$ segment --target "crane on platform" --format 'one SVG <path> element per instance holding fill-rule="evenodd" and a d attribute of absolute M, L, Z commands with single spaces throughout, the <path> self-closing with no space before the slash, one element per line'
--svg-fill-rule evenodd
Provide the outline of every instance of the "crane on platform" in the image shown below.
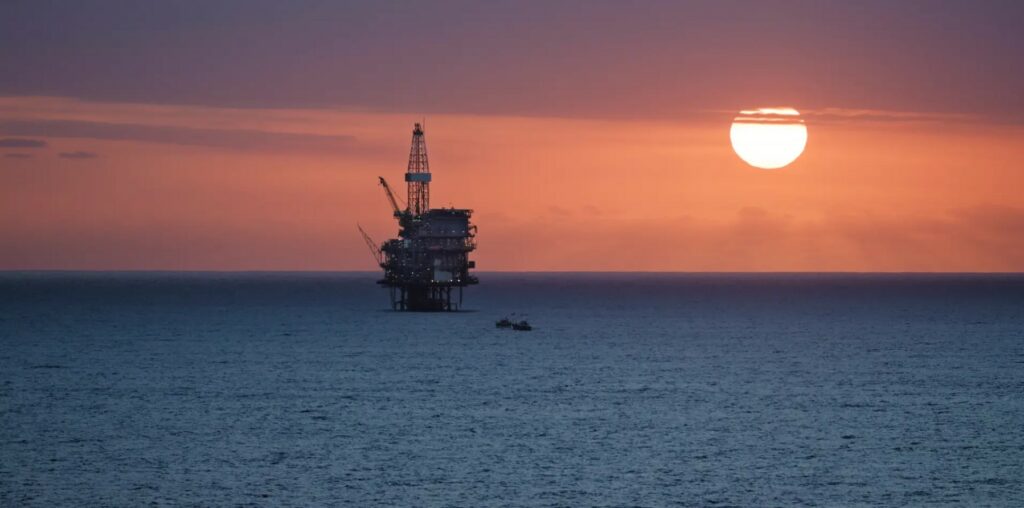
<path fill-rule="evenodd" d="M 380 248 L 364 229 L 357 222 L 357 227 L 359 230 L 372 255 L 379 266 L 383 266 L 383 261 L 384 261 L 382 252 Z"/>
<path fill-rule="evenodd" d="M 391 188 L 387 182 L 383 177 L 379 177 L 380 184 L 384 189 L 386 193 L 387 198 L 393 209 L 395 217 L 401 217 L 404 213 L 402 208 L 399 206 L 398 201 Z"/>

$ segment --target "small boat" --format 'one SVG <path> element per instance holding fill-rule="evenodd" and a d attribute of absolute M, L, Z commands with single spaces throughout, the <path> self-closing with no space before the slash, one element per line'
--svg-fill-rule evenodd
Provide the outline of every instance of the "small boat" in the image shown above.
<path fill-rule="evenodd" d="M 518 322 L 511 325 L 514 330 L 523 331 L 531 331 L 532 327 L 527 321 L 523 320 Z"/>
<path fill-rule="evenodd" d="M 509 328 L 513 326 L 513 322 L 507 317 L 505 317 L 498 321 L 495 324 L 497 328 Z"/>

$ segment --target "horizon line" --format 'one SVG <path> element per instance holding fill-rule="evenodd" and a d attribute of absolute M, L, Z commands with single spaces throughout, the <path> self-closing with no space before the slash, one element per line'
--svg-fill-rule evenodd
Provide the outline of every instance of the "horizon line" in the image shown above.
<path fill-rule="evenodd" d="M 789 271 L 782 270 L 772 271 L 696 271 L 674 270 L 488 270 L 472 272 L 476 274 L 614 274 L 648 274 L 725 275 L 788 275 L 792 274 L 849 275 L 1024 275 L 1024 271 L 869 271 L 835 270 L 815 271 L 811 270 Z M 364 275 L 379 274 L 379 271 L 361 270 L 262 270 L 202 269 L 0 269 L 0 274 L 72 274 L 76 273 L 87 274 L 357 274 Z"/>

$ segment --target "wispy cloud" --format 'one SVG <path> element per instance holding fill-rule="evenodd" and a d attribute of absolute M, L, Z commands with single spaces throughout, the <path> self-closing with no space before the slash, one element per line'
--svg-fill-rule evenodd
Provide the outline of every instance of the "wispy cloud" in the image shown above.
<path fill-rule="evenodd" d="M 42 148 L 48 145 L 45 140 L 18 138 L 4 138 L 0 140 L 0 148 Z"/>
<path fill-rule="evenodd" d="M 77 159 L 81 160 L 86 159 L 94 159 L 100 157 L 97 153 L 85 151 L 76 151 L 72 152 L 60 152 L 59 157 L 67 159 Z"/>
<path fill-rule="evenodd" d="M 800 116 L 816 123 L 896 122 L 909 123 L 963 123 L 990 122 L 994 119 L 973 114 L 957 113 L 922 112 L 830 107 L 828 108 L 797 108 Z M 793 123 L 793 119 L 785 117 L 797 109 L 776 107 L 742 111 L 714 110 L 702 112 L 720 115 L 734 115 L 736 121 L 747 123 Z"/>
<path fill-rule="evenodd" d="M 787 107 L 767 107 L 753 110 L 742 110 L 734 120 L 734 123 L 769 124 L 803 124 L 804 120 L 799 117 L 799 112 L 793 108 Z"/>
<path fill-rule="evenodd" d="M 974 114 L 900 111 L 865 109 L 834 108 L 824 108 L 800 111 L 803 115 L 817 120 L 840 121 L 867 121 L 884 122 L 888 121 L 907 122 L 931 122 L 948 123 L 953 122 L 958 123 L 986 121 L 986 119 Z"/>
<path fill-rule="evenodd" d="M 325 153 L 350 153 L 365 149 L 353 136 L 282 132 L 241 129 L 217 129 L 162 125 L 152 125 L 129 123 L 113 123 L 71 120 L 27 119 L 0 120 L 0 132 L 16 135 L 132 141 L 249 150 L 312 152 Z"/>

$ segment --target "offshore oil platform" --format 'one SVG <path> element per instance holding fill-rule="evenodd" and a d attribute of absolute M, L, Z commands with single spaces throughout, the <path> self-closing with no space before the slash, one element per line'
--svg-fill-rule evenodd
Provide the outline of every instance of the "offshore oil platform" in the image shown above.
<path fill-rule="evenodd" d="M 384 269 L 384 277 L 377 283 L 389 288 L 392 309 L 405 311 L 457 311 L 462 303 L 462 293 L 465 286 L 478 283 L 478 279 L 468 272 L 476 263 L 468 259 L 469 253 L 475 249 L 476 226 L 470 224 L 471 209 L 441 208 L 431 209 L 429 203 L 431 178 L 423 127 L 417 122 L 414 127 L 408 165 L 405 180 L 407 184 L 406 207 L 401 207 L 392 189 L 383 177 L 379 179 L 399 225 L 398 238 L 389 240 L 378 246 L 360 226 L 359 229 L 379 266 Z M 458 288 L 457 302 L 452 299 L 453 288 Z"/>

